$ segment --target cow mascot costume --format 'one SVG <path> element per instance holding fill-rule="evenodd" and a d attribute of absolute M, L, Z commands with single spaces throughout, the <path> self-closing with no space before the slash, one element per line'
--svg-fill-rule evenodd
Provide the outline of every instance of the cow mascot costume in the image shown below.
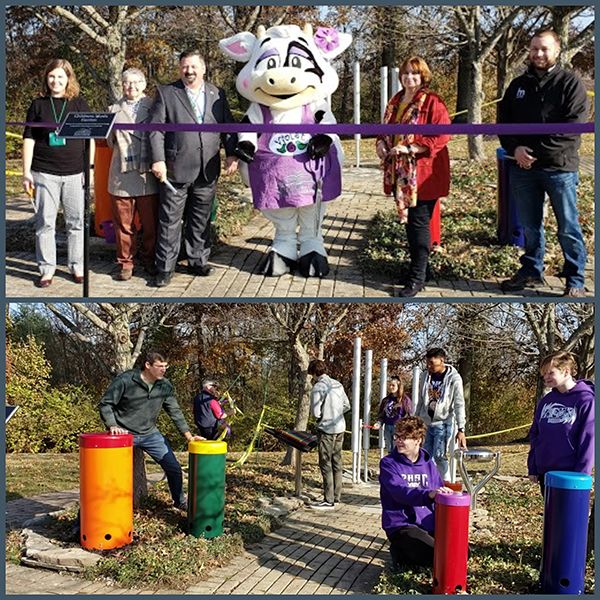
<path fill-rule="evenodd" d="M 254 204 L 275 226 L 275 235 L 270 250 L 262 265 L 264 275 L 277 276 L 298 269 L 303 276 L 325 277 L 329 271 L 322 233 L 323 203 L 337 197 L 341 192 L 341 164 L 343 156 L 337 136 L 296 133 L 245 133 L 240 135 L 236 153 L 248 166 L 240 170 L 252 190 Z M 329 62 L 345 50 L 351 42 L 351 35 L 320 27 L 314 33 L 311 25 L 305 25 L 304 30 L 295 25 L 259 27 L 256 36 L 249 32 L 242 32 L 219 42 L 220 48 L 228 56 L 245 63 L 237 78 L 236 85 L 238 92 L 251 102 L 242 122 L 257 124 L 295 124 L 336 123 L 326 99 L 337 89 L 339 80 L 336 72 Z"/>

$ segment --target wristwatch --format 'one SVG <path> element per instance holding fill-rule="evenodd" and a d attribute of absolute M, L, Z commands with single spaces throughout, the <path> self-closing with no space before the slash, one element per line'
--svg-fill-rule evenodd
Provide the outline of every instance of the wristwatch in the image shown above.
<path fill-rule="evenodd" d="M 464 428 L 458 428 L 458 432 L 464 433 Z"/>

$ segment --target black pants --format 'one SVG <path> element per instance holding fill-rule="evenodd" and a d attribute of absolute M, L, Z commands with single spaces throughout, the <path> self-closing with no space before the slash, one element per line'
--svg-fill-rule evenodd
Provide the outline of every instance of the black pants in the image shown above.
<path fill-rule="evenodd" d="M 433 566 L 434 542 L 434 538 L 426 531 L 414 525 L 402 527 L 387 535 L 391 545 L 390 550 L 394 565 L 412 565 Z"/>
<path fill-rule="evenodd" d="M 413 283 L 424 284 L 426 277 L 426 273 L 431 244 L 431 237 L 430 222 L 437 200 L 419 200 L 416 206 L 408 209 L 408 221 L 406 224 L 406 232 L 409 246 L 410 264 L 408 278 L 408 283 Z"/>
<path fill-rule="evenodd" d="M 185 184 L 174 184 L 175 192 L 161 185 L 160 193 L 158 229 L 156 247 L 156 266 L 159 271 L 171 272 L 175 269 L 179 254 L 181 244 L 182 228 L 182 220 L 185 220 L 184 229 L 184 245 L 189 267 L 197 267 L 206 265 L 210 254 L 211 237 L 210 232 L 211 227 L 210 218 L 212 203 L 215 192 L 217 180 L 207 182 L 201 172 L 193 183 Z"/>

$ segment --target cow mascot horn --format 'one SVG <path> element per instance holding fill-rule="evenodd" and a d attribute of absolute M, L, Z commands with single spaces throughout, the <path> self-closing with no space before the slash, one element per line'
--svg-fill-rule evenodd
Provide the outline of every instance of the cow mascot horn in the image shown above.
<path fill-rule="evenodd" d="M 275 226 L 275 235 L 270 249 L 262 265 L 264 275 L 277 276 L 298 269 L 303 276 L 325 277 L 329 271 L 322 233 L 324 202 L 335 199 L 341 192 L 341 165 L 343 156 L 338 137 L 334 135 L 295 133 L 242 133 L 235 153 L 244 161 L 242 176 L 251 188 L 254 204 Z M 256 36 L 249 32 L 242 32 L 220 41 L 219 46 L 226 55 L 245 64 L 237 77 L 236 86 L 239 93 L 251 102 L 242 122 L 257 124 L 297 124 L 336 123 L 327 99 L 338 87 L 339 79 L 330 62 L 351 44 L 351 35 L 320 26 L 315 33 L 309 24 L 302 29 L 295 25 L 276 26 L 266 29 L 260 25 Z"/>

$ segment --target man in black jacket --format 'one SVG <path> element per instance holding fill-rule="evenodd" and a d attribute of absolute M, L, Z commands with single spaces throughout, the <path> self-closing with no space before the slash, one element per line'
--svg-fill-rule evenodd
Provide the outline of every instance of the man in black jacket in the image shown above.
<path fill-rule="evenodd" d="M 185 247 L 189 270 L 193 275 L 206 276 L 213 270 L 207 263 L 210 252 L 210 216 L 212 203 L 221 166 L 220 147 L 224 146 L 226 154 L 226 175 L 232 175 L 237 168 L 237 160 L 233 154 L 238 140 L 236 134 L 221 134 L 217 132 L 177 131 L 151 131 L 149 135 L 152 155 L 152 171 L 159 181 L 167 183 L 160 188 L 159 222 L 156 248 L 157 286 L 163 287 L 169 284 L 176 265 L 180 247 L 182 218 L 185 212 Z M 205 123 L 210 124 L 234 122 L 224 91 L 204 80 L 206 68 L 204 60 L 196 50 L 181 53 L 179 64 L 180 79 L 173 83 L 158 87 L 150 123 L 165 124 Z"/>
<path fill-rule="evenodd" d="M 528 135 L 500 135 L 501 146 L 516 163 L 510 165 L 510 188 L 516 202 L 518 218 L 525 231 L 525 252 L 520 259 L 522 266 L 513 277 L 502 282 L 501 289 L 506 292 L 517 291 L 543 283 L 545 242 L 543 220 L 543 205 L 547 193 L 558 224 L 558 237 L 564 256 L 563 274 L 566 279 L 565 296 L 576 297 L 584 296 L 584 269 L 586 261 L 586 251 L 576 205 L 577 195 L 580 135 L 571 134 Z M 556 62 L 560 53 L 560 40 L 553 30 L 540 30 L 531 40 L 529 54 L 530 63 L 526 72 L 512 81 L 499 105 L 499 123 L 572 123 L 585 121 L 587 113 L 587 95 L 581 79 L 574 73 L 561 68 Z"/>

